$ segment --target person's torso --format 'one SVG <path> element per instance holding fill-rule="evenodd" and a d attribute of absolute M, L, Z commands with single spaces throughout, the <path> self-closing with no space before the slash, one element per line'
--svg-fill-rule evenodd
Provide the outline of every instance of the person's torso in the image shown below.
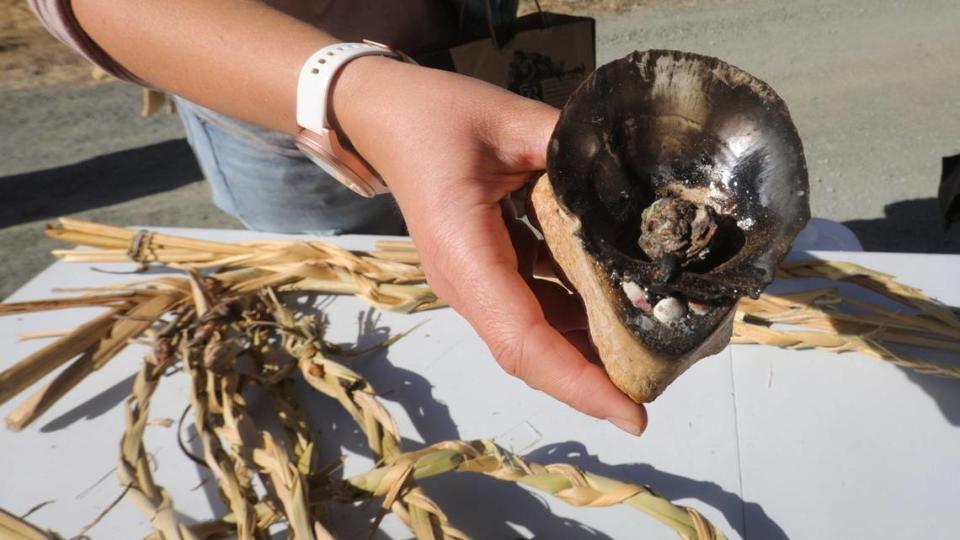
<path fill-rule="evenodd" d="M 320 28 L 344 41 L 357 41 L 368 39 L 393 46 L 410 54 L 415 54 L 449 41 L 456 36 L 458 30 L 457 7 L 460 3 L 454 0 L 267 0 L 268 4 L 290 15 Z"/>
<path fill-rule="evenodd" d="M 368 39 L 389 45 L 409 54 L 414 55 L 448 45 L 462 36 L 479 31 L 486 32 L 488 16 L 494 23 L 512 20 L 517 10 L 517 0 L 264 0 L 271 6 L 299 19 L 321 28 L 341 40 L 350 42 Z M 229 136 L 245 140 L 269 152 L 288 155 L 300 155 L 291 136 L 282 133 L 267 130 L 227 116 L 179 98 L 177 106 L 188 108 L 191 112 Z"/>

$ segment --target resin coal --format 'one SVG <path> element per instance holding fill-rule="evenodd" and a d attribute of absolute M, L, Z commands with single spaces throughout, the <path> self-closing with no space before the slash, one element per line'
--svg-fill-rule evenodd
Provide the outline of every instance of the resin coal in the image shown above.
<path fill-rule="evenodd" d="M 610 279 L 611 288 L 623 289 L 620 308 L 622 319 L 646 345 L 668 354 L 681 354 L 693 348 L 720 323 L 742 295 L 757 297 L 770 281 L 793 240 L 809 219 L 808 178 L 801 142 L 784 103 L 768 85 L 741 70 L 710 57 L 672 51 L 637 52 L 599 68 L 573 94 L 563 110 L 548 150 L 548 175 L 560 204 L 580 220 L 583 248 Z"/>

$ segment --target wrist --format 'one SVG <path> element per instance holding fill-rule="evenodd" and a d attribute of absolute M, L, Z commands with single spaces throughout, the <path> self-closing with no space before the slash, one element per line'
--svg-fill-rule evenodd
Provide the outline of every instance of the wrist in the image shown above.
<path fill-rule="evenodd" d="M 350 125 L 350 111 L 365 109 L 361 107 L 346 107 L 365 95 L 369 75 L 382 71 L 386 65 L 369 59 L 379 60 L 385 56 L 395 57 L 403 55 L 376 43 L 336 43 L 317 50 L 304 62 L 300 70 L 297 87 L 297 123 L 302 128 L 295 137 L 296 144 L 305 155 L 341 183 L 361 195 L 368 197 L 388 191 L 383 179 L 370 160 L 364 160 L 359 148 L 349 137 L 355 130 L 345 128 Z M 376 132 L 375 129 L 361 129 L 359 133 Z"/>
<path fill-rule="evenodd" d="M 342 69 L 333 82 L 329 110 L 331 127 L 348 140 L 353 140 L 364 128 L 362 120 L 364 109 L 369 110 L 378 104 L 377 90 L 384 88 L 384 81 L 391 80 L 393 68 L 405 65 L 392 58 L 384 56 L 366 56 L 351 61 Z M 395 83 L 385 85 L 395 87 Z"/>

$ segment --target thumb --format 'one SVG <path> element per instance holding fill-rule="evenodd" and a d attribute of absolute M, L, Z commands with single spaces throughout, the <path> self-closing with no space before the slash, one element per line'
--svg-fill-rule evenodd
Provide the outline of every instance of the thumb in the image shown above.
<path fill-rule="evenodd" d="M 501 120 L 495 124 L 495 134 L 492 138 L 494 146 L 498 149 L 502 160 L 516 171 L 532 172 L 546 169 L 546 157 L 548 144 L 559 116 L 559 109 L 535 100 L 514 96 L 514 103 L 509 107 L 499 108 L 497 114 Z"/>

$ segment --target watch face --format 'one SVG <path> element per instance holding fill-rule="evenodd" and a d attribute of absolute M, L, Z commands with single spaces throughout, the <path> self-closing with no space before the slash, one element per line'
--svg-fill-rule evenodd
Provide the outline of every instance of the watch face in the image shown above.
<path fill-rule="evenodd" d="M 328 174 L 353 191 L 365 197 L 373 197 L 376 193 L 368 184 L 359 178 L 335 156 L 329 152 L 309 136 L 303 136 L 312 133 L 305 130 L 295 138 L 296 145 L 308 158 Z"/>

